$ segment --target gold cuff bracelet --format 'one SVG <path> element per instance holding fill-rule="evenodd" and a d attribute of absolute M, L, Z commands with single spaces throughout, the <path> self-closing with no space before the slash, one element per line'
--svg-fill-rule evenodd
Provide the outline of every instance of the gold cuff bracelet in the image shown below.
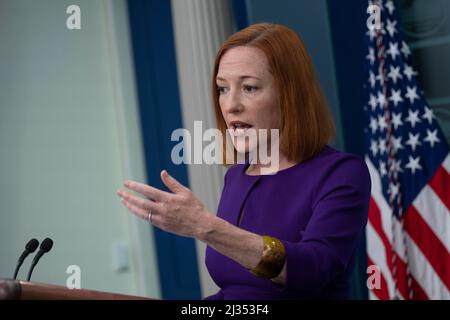
<path fill-rule="evenodd" d="M 283 268 L 285 263 L 286 257 L 286 253 L 285 248 L 282 242 L 276 238 L 269 236 L 263 236 L 264 246 L 262 256 L 260 261 L 256 267 L 249 270 L 254 275 L 270 279 L 274 278 L 279 275 Z"/>

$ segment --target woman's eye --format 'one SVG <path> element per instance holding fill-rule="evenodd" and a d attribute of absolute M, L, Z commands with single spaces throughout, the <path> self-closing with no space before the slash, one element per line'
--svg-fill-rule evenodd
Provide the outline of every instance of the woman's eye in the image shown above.
<path fill-rule="evenodd" d="M 249 93 L 253 93 L 257 91 L 258 89 L 258 87 L 254 86 L 246 85 L 243 87 L 244 91 L 245 91 Z"/>
<path fill-rule="evenodd" d="M 217 90 L 219 94 L 224 94 L 225 92 L 226 94 L 227 88 L 222 86 L 218 86 L 217 89 Z"/>

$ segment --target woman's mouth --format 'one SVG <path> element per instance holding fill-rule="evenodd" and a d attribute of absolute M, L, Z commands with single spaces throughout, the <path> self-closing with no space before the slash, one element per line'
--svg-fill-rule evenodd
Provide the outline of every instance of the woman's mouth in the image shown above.
<path fill-rule="evenodd" d="M 247 123 L 239 121 L 234 121 L 230 123 L 230 132 L 232 136 L 240 136 L 244 135 L 247 130 L 253 127 L 253 126 Z"/>

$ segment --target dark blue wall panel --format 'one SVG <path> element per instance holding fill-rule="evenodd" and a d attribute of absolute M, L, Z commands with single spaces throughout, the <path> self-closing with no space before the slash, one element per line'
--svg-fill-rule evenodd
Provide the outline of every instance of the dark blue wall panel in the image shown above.
<path fill-rule="evenodd" d="M 365 58 L 367 49 L 365 45 L 366 20 L 368 16 L 366 15 L 367 1 L 360 0 L 342 1 L 328 0 L 328 5 L 334 52 L 334 58 L 336 66 L 336 75 L 340 99 L 342 128 L 345 144 L 345 151 L 364 156 L 364 107 L 366 103 L 365 90 L 363 86 L 366 82 L 365 75 Z M 366 283 L 367 275 L 366 270 L 367 266 L 366 245 L 364 240 L 358 251 L 356 267 L 353 276 L 353 297 L 359 299 L 367 299 L 368 295 Z"/>

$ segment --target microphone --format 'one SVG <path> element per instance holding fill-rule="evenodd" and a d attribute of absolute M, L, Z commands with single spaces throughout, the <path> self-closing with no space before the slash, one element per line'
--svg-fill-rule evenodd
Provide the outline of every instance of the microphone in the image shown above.
<path fill-rule="evenodd" d="M 39 244 L 38 240 L 37 240 L 33 238 L 25 245 L 25 249 L 21 255 L 18 260 L 17 265 L 15 270 L 13 279 L 15 280 L 17 276 L 19 270 L 25 259 L 29 254 L 34 252 L 37 248 Z"/>
<path fill-rule="evenodd" d="M 46 253 L 50 251 L 53 245 L 53 241 L 49 238 L 45 238 L 41 244 L 38 252 L 34 258 L 33 260 L 28 274 L 27 281 L 30 281 L 31 275 L 33 271 L 34 268 L 42 256 Z"/>

